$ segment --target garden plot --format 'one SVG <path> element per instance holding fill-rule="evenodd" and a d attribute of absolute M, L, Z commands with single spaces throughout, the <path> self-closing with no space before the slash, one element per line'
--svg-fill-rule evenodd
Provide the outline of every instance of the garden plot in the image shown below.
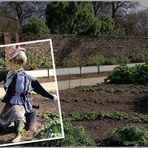
<path fill-rule="evenodd" d="M 101 145 L 107 137 L 108 131 L 114 127 L 120 126 L 131 125 L 136 125 L 140 127 L 144 127 L 148 128 L 148 114 L 147 116 L 148 110 L 148 85 L 122 84 L 98 84 L 100 85 L 92 86 L 80 87 L 68 90 L 60 91 L 60 95 L 62 112 L 64 112 L 67 117 L 68 115 L 74 125 L 79 125 L 83 126 L 90 135 L 92 139 L 96 142 L 97 145 Z"/>

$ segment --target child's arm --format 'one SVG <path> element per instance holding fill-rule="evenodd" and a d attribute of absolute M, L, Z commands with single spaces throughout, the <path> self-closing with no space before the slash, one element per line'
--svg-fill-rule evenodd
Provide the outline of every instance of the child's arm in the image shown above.
<path fill-rule="evenodd" d="M 55 96 L 52 95 L 45 90 L 40 84 L 37 80 L 33 81 L 31 83 L 33 90 L 34 91 L 39 94 L 43 96 L 44 97 L 49 98 L 53 100 L 54 100 Z"/>
<path fill-rule="evenodd" d="M 1 72 L 0 73 L 0 82 L 6 80 L 6 77 L 8 73 L 8 70 L 6 70 Z"/>

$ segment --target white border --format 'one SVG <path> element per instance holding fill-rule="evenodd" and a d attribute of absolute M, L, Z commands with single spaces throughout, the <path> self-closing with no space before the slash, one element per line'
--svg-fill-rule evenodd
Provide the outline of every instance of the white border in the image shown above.
<path fill-rule="evenodd" d="M 45 141 L 60 139 L 61 139 L 65 138 L 64 133 L 63 123 L 61 109 L 59 97 L 59 91 L 57 82 L 56 69 L 55 65 L 54 56 L 52 41 L 51 39 L 44 39 L 44 40 L 28 41 L 28 42 L 12 43 L 13 44 L 0 45 L 0 48 L 5 47 L 13 46 L 18 45 L 22 45 L 31 44 L 43 42 L 50 42 L 51 55 L 52 57 L 53 69 L 55 72 L 54 76 L 56 85 L 56 89 L 58 98 L 58 107 L 60 116 L 61 128 L 61 137 L 57 137 L 46 139 L 35 140 L 29 141 L 20 142 L 16 143 L 0 144 L 0 147 L 5 146 L 9 146 L 21 144 L 31 143 Z"/>

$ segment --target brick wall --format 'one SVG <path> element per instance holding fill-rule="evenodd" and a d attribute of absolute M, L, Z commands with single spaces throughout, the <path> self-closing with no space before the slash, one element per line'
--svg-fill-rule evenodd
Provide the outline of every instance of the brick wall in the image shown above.
<path fill-rule="evenodd" d="M 44 39 L 52 39 L 54 52 L 56 61 L 58 61 L 58 63 L 56 64 L 60 65 L 64 58 L 70 54 L 72 52 L 77 52 L 77 53 L 85 55 L 86 57 L 90 55 L 101 54 L 105 54 L 103 55 L 107 56 L 111 55 L 114 52 L 118 52 L 119 55 L 122 55 L 123 52 L 127 51 L 131 52 L 135 50 L 144 50 L 148 51 L 148 38 L 146 37 L 133 37 L 135 36 L 129 37 L 118 37 L 114 36 L 108 37 L 104 36 L 100 37 L 85 36 L 69 35 L 44 35 L 41 36 L 37 35 L 28 36 L 27 34 L 20 34 L 19 37 L 17 35 L 17 40 L 18 38 L 20 42 L 24 42 L 28 41 Z"/>

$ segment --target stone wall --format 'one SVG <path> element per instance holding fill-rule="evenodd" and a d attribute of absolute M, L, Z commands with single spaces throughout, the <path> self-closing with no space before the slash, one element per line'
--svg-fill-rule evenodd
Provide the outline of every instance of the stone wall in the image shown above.
<path fill-rule="evenodd" d="M 131 52 L 135 50 L 143 51 L 144 50 L 148 51 L 148 38 L 146 37 L 121 37 L 111 36 L 109 37 L 105 36 L 97 37 L 87 36 L 67 35 L 48 35 L 38 36 L 40 35 L 29 36 L 25 34 L 20 34 L 19 37 L 19 41 L 22 42 L 30 41 L 34 40 L 47 39 L 49 38 L 52 39 L 54 52 L 56 61 L 58 65 L 60 65 L 65 57 L 72 53 L 73 52 L 80 54 L 86 57 L 92 55 L 98 54 L 102 54 L 106 56 L 110 56 L 114 53 L 118 53 L 120 57 L 124 52 Z M 39 48 L 39 50 L 45 50 L 43 49 Z"/>

